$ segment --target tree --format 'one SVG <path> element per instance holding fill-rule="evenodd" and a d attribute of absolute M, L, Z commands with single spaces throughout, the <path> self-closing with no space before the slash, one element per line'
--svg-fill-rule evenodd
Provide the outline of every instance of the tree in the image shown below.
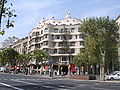
<path fill-rule="evenodd" d="M 83 32 L 86 33 L 87 36 L 85 41 L 85 45 L 86 49 L 85 49 L 88 54 L 87 56 L 92 57 L 91 60 L 97 62 L 100 66 L 100 79 L 103 80 L 104 80 L 105 68 L 109 63 L 110 62 L 118 61 L 117 60 L 117 52 L 118 36 L 118 26 L 114 20 L 110 19 L 108 18 L 110 17 L 98 17 L 94 18 L 96 17 L 93 18 L 85 19 L 81 27 Z M 112 64 L 112 68 L 113 67 L 116 65 Z M 108 68 L 110 68 L 109 66 Z M 93 59 L 95 60 L 92 60 Z"/>
<path fill-rule="evenodd" d="M 74 64 L 79 67 L 83 67 L 83 72 L 85 72 L 85 71 L 89 74 L 94 74 L 95 72 L 94 71 L 94 67 L 93 67 L 97 62 L 97 57 L 96 59 L 97 55 L 96 57 L 93 53 L 93 50 L 90 49 L 92 49 L 92 48 L 91 44 L 89 47 L 89 51 L 87 47 L 83 49 L 81 49 L 79 54 L 75 56 L 74 55 L 73 62 Z M 92 73 L 90 69 L 91 65 L 93 69 L 91 70 L 93 71 Z M 93 54 L 91 54 L 90 55 L 90 51 L 92 51 L 91 53 Z M 89 42 L 89 40 L 86 41 Z M 80 70 L 79 69 L 79 71 L 80 71 Z M 80 75 L 80 72 L 79 73 Z"/>
<path fill-rule="evenodd" d="M 31 59 L 32 61 L 33 55 L 28 53 L 29 54 L 19 54 L 17 58 L 17 64 L 21 65 L 26 67 L 27 65 L 30 61 Z"/>
<path fill-rule="evenodd" d="M 74 56 L 73 60 L 73 64 L 79 67 L 79 76 L 80 74 L 80 68 L 83 67 L 83 68 L 87 67 L 89 63 L 88 59 L 89 60 L 87 57 L 86 53 L 84 51 L 80 51 L 80 53 L 78 55 Z M 84 73 L 84 68 L 83 70 Z"/>
<path fill-rule="evenodd" d="M 45 61 L 49 59 L 50 58 L 49 54 L 45 51 L 41 50 L 36 49 L 38 50 L 34 50 L 33 55 L 34 60 L 35 59 L 37 63 Z"/>
<path fill-rule="evenodd" d="M 11 3 L 10 2 L 10 6 L 6 7 L 5 6 L 7 2 L 7 0 L 1 0 L 0 3 L 0 33 L 2 36 L 5 32 L 5 30 L 1 28 L 2 24 L 1 21 L 2 23 L 2 18 L 5 18 L 6 25 L 5 23 L 6 27 L 6 28 L 13 27 L 14 27 L 14 23 L 13 25 L 14 21 L 13 19 L 12 21 L 12 18 L 17 16 L 15 13 L 14 15 L 15 11 L 16 10 L 10 8 L 14 5 Z"/>
<path fill-rule="evenodd" d="M 3 49 L 3 54 L 4 58 L 3 59 L 5 63 L 6 61 L 6 65 L 8 62 L 9 65 L 14 66 L 16 65 L 17 61 L 17 56 L 20 54 L 12 48 L 8 48 L 4 50 Z"/>
<path fill-rule="evenodd" d="M 6 61 L 4 59 L 3 53 L 4 52 L 0 51 L 0 66 L 4 66 L 6 63 Z"/>

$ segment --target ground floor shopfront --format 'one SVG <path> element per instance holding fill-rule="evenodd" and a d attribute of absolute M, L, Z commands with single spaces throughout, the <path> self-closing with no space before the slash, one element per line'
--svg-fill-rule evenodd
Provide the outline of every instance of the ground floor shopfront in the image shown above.
<path fill-rule="evenodd" d="M 69 71 L 69 65 L 58 65 L 54 64 L 50 65 L 40 65 L 30 64 L 32 65 L 28 65 L 27 70 L 28 68 L 28 73 L 31 74 L 41 74 L 39 75 L 50 74 L 48 73 L 53 72 L 54 75 L 59 75 L 63 74 L 63 71 L 65 75 L 66 74 L 67 75 Z"/>

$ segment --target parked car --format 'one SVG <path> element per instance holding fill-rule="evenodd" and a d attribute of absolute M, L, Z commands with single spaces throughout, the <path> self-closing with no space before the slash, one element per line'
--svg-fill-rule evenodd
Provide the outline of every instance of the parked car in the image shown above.
<path fill-rule="evenodd" d="M 105 76 L 105 79 L 108 80 L 120 80 L 120 71 L 116 71 L 111 74 Z"/>
<path fill-rule="evenodd" d="M 4 67 L 0 67 L 0 72 L 2 72 L 6 71 L 6 68 Z"/>
<path fill-rule="evenodd" d="M 114 71 L 112 74 L 120 73 L 120 71 Z"/>

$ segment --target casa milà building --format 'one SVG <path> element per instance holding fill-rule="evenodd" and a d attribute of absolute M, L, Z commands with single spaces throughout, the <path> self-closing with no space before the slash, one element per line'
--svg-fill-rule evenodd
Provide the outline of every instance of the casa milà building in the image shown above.
<path fill-rule="evenodd" d="M 53 62 L 53 64 L 54 64 L 62 66 L 68 66 L 73 59 L 73 56 L 77 55 L 80 51 L 81 48 L 84 48 L 84 39 L 85 37 L 81 30 L 81 26 L 82 22 L 80 19 L 76 18 L 72 18 L 69 11 L 68 11 L 64 19 L 60 20 L 56 20 L 53 16 L 51 19 L 45 20 L 45 18 L 42 18 L 36 27 L 35 26 L 29 34 L 28 41 L 29 39 L 29 48 L 28 52 L 32 52 L 36 49 L 45 50 L 49 53 Z"/>

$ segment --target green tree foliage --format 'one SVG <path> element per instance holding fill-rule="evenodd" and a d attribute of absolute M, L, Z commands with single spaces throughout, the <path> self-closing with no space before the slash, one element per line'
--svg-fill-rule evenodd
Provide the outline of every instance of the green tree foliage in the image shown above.
<path fill-rule="evenodd" d="M 33 55 L 34 60 L 35 59 L 37 63 L 45 61 L 49 59 L 50 57 L 48 52 L 42 50 L 36 49 L 38 50 L 34 50 Z"/>
<path fill-rule="evenodd" d="M 2 51 L 0 51 L 0 66 L 4 66 L 6 64 L 6 60 L 5 62 L 4 57 Z"/>
<path fill-rule="evenodd" d="M 100 66 L 100 72 L 101 78 L 103 81 L 104 69 L 106 64 L 107 66 L 109 62 L 115 62 L 115 59 L 116 61 L 118 57 L 117 56 L 118 53 L 117 52 L 118 36 L 118 27 L 115 21 L 110 19 L 108 18 L 110 17 L 100 17 L 98 18 L 92 18 L 84 20 L 82 27 L 82 30 L 87 34 L 86 43 L 87 52 L 89 52 L 89 55 L 94 57 L 95 57 L 95 61 L 98 60 L 97 62 L 99 62 Z M 109 66 L 108 69 L 110 68 Z M 91 39 L 93 40 L 90 40 Z M 88 41 L 90 42 L 87 42 Z"/>
<path fill-rule="evenodd" d="M 104 71 L 104 69 L 107 65 L 108 67 L 106 68 L 110 69 L 108 68 L 116 66 L 118 65 L 114 65 L 115 63 L 113 65 L 113 62 L 117 61 L 118 56 L 116 55 L 118 55 L 117 51 L 118 37 L 118 26 L 114 20 L 110 19 L 108 18 L 110 17 L 94 17 L 96 18 L 92 18 L 86 19 L 84 20 L 82 26 L 81 25 L 82 31 L 86 34 L 85 45 L 85 51 L 83 52 L 88 53 L 83 55 L 88 58 L 90 60 L 90 64 L 92 61 L 92 64 L 99 64 L 101 69 L 100 68 L 100 73 L 103 73 L 101 74 L 99 75 L 103 77 L 100 78 L 103 79 Z M 111 63 L 112 63 L 112 66 L 108 65 Z M 81 53 L 80 56 L 82 55 L 83 56 Z"/>
<path fill-rule="evenodd" d="M 2 55 L 3 53 L 3 62 L 6 63 L 7 63 L 12 66 L 15 66 L 17 61 L 17 56 L 20 54 L 12 48 L 8 48 L 4 50 L 3 49 Z"/>
<path fill-rule="evenodd" d="M 73 62 L 75 65 L 80 67 L 81 66 L 87 66 L 89 64 L 89 60 L 85 52 L 81 51 L 80 53 L 73 58 Z"/>
<path fill-rule="evenodd" d="M 11 2 L 9 6 L 6 6 L 7 2 L 7 0 L 1 0 L 0 3 L 0 34 L 2 35 L 6 32 L 4 31 L 5 27 L 4 29 L 2 28 L 1 27 L 3 19 L 2 21 L 2 17 L 4 19 L 4 23 L 5 22 L 7 23 L 2 25 L 7 25 L 5 26 L 6 28 L 13 27 L 14 27 L 14 20 L 12 20 L 14 16 L 15 17 L 18 15 L 15 14 L 15 10 L 10 8 L 14 5 L 12 4 Z"/>
<path fill-rule="evenodd" d="M 17 63 L 18 65 L 27 66 L 27 65 L 30 61 L 31 59 L 32 61 L 33 55 L 31 54 L 19 54 L 17 58 Z"/>

